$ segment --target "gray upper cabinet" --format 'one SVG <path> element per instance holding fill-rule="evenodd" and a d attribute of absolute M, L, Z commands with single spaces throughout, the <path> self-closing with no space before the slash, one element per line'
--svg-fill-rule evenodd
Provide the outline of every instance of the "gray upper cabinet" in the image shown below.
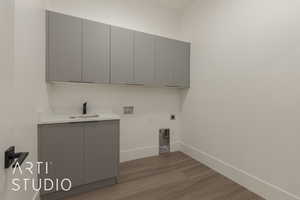
<path fill-rule="evenodd" d="M 158 84 L 163 85 L 168 87 L 189 88 L 189 71 L 190 49 L 190 44 L 188 43 L 161 37 L 157 37 L 155 43 L 155 57 L 156 67 L 155 80 Z"/>
<path fill-rule="evenodd" d="M 118 27 L 108 25 L 88 20 L 65 15 L 50 11 L 47 11 L 47 36 L 46 77 L 47 81 L 98 83 L 127 84 L 174 87 L 179 88 L 189 88 L 190 84 L 190 43 L 179 41 Z"/>
<path fill-rule="evenodd" d="M 175 57 L 174 58 L 175 62 L 173 72 L 173 82 L 174 86 L 181 88 L 189 88 L 190 86 L 190 67 L 189 69 L 190 63 L 190 43 L 178 41 L 174 41 L 174 53 Z"/>
<path fill-rule="evenodd" d="M 109 70 L 110 64 L 110 26 L 105 24 L 95 22 L 87 20 L 83 20 L 83 55 L 82 78 L 82 82 L 103 83 L 109 83 L 110 69 Z"/>
<path fill-rule="evenodd" d="M 62 81 L 79 82 L 81 81 L 82 61 L 82 50 L 81 46 L 82 44 L 81 40 L 82 34 L 82 20 L 78 18 L 73 17 L 57 13 L 48 11 L 47 14 L 47 81 Z"/>
<path fill-rule="evenodd" d="M 134 35 L 134 40 L 135 38 L 134 45 L 134 81 L 136 84 L 153 85 L 155 84 L 155 53 L 154 55 L 155 36 L 144 33 L 139 32 L 135 32 Z"/>
<path fill-rule="evenodd" d="M 111 83 L 122 84 L 134 84 L 134 61 L 134 32 L 130 30 L 113 26 L 111 26 Z"/>
<path fill-rule="evenodd" d="M 94 182 L 98 180 L 103 180 L 114 177 L 118 177 L 118 169 L 119 161 L 118 156 L 119 144 L 116 143 L 119 141 L 118 134 L 119 130 L 118 121 L 105 121 L 101 122 L 96 122 L 87 124 L 85 128 L 85 184 Z"/>
<path fill-rule="evenodd" d="M 155 65 L 156 67 L 155 80 L 159 85 L 168 86 L 175 86 L 174 80 L 173 77 L 174 71 L 173 73 L 174 66 L 176 62 L 176 58 L 174 40 L 169 39 L 161 37 L 157 37 L 155 43 Z"/>

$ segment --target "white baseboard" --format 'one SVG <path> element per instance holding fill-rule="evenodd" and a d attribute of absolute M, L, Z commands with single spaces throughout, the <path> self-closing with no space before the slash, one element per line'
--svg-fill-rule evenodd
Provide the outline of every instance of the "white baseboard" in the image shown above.
<path fill-rule="evenodd" d="M 139 159 L 142 158 L 154 156 L 159 154 L 159 147 L 157 146 L 151 146 L 149 147 L 145 147 L 128 150 L 122 151 L 120 153 L 120 161 L 122 162 Z M 180 148 L 180 144 L 182 143 L 177 142 L 170 145 L 171 151 L 171 152 L 178 151 Z"/>
<path fill-rule="evenodd" d="M 158 155 L 158 147 L 154 146 L 150 147 L 145 147 L 128 150 L 122 151 L 120 153 L 120 161 L 122 162 L 134 160 L 138 159 L 152 156 L 157 155 Z"/>
<path fill-rule="evenodd" d="M 171 152 L 181 151 L 181 142 L 177 142 L 172 144 L 171 145 Z"/>
<path fill-rule="evenodd" d="M 300 197 L 286 191 L 281 188 L 259 178 L 233 166 L 223 161 L 196 148 L 186 144 L 181 143 L 180 150 L 184 153 L 190 156 L 196 160 L 208 166 L 216 171 L 248 189 L 253 192 L 269 200 L 300 200 Z"/>

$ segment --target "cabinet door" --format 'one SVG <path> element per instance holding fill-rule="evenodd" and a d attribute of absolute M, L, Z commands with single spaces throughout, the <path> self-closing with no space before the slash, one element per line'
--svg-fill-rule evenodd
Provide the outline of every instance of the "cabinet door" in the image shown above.
<path fill-rule="evenodd" d="M 155 80 L 158 85 L 165 86 L 174 86 L 173 78 L 173 74 L 175 62 L 175 56 L 176 54 L 174 50 L 174 41 L 170 39 L 160 37 L 156 37 L 155 44 L 155 62 L 156 60 L 155 68 L 156 66 L 155 75 Z"/>
<path fill-rule="evenodd" d="M 111 83 L 122 84 L 129 84 L 134 83 L 133 77 L 134 71 L 133 72 L 133 67 L 134 39 L 134 32 L 130 30 L 117 27 L 111 26 Z"/>
<path fill-rule="evenodd" d="M 103 121 L 102 122 L 88 123 L 85 127 L 85 183 L 89 183 L 110 178 L 116 177 L 118 176 L 119 154 L 119 121 Z"/>
<path fill-rule="evenodd" d="M 83 67 L 82 82 L 105 83 L 109 83 L 110 74 L 109 69 L 110 63 L 109 65 L 110 41 L 110 29 L 109 25 L 107 25 L 87 20 L 83 20 Z"/>
<path fill-rule="evenodd" d="M 154 61 L 155 61 L 154 56 L 154 49 L 155 37 L 151 35 L 139 32 L 135 32 L 134 45 L 135 45 L 134 52 L 134 79 L 136 84 L 153 85 L 154 83 L 155 64 Z"/>
<path fill-rule="evenodd" d="M 185 42 L 178 41 L 174 41 L 174 54 L 175 52 L 174 60 L 175 58 L 173 73 L 173 82 L 174 86 L 182 88 L 189 88 L 190 76 L 190 44 Z"/>
<path fill-rule="evenodd" d="M 55 125 L 44 125 L 39 128 L 39 161 L 45 162 L 49 162 L 49 173 L 46 175 L 45 166 L 41 169 L 40 179 L 49 178 L 55 182 L 57 178 L 60 182 L 65 178 L 71 179 L 72 183 L 72 188 L 83 184 L 84 182 L 83 172 L 84 162 L 84 142 L 84 129 L 82 125 L 78 124 L 59 124 Z M 42 194 L 49 193 L 42 190 L 41 192 Z M 55 191 L 50 191 L 53 192 L 57 191 L 54 186 Z M 68 185 L 64 187 L 67 188 Z M 57 188 L 60 190 L 62 188 Z"/>
<path fill-rule="evenodd" d="M 77 82 L 81 81 L 82 69 L 82 21 L 81 19 L 65 15 L 53 12 L 47 11 L 47 48 L 47 81 L 66 81 Z"/>

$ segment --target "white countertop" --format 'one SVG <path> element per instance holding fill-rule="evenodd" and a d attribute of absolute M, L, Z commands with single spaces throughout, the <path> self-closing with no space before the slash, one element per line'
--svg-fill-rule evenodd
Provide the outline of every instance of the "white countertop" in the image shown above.
<path fill-rule="evenodd" d="M 69 118 L 72 116 L 80 116 L 77 114 L 69 115 L 57 114 L 45 114 L 42 116 L 40 116 L 40 118 L 38 122 L 39 125 L 52 124 L 66 123 L 85 122 L 105 121 L 112 120 L 120 120 L 120 116 L 111 113 L 109 114 L 103 114 L 96 113 L 87 115 L 98 115 L 97 117 L 87 118 Z"/>

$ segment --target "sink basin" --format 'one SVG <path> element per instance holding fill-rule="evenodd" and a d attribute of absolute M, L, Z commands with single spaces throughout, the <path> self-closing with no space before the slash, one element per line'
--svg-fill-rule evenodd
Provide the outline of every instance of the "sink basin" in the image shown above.
<path fill-rule="evenodd" d="M 80 115 L 74 116 L 70 116 L 70 119 L 82 119 L 93 118 L 97 118 L 100 116 L 97 114 L 90 115 L 86 114 L 88 115 Z"/>

